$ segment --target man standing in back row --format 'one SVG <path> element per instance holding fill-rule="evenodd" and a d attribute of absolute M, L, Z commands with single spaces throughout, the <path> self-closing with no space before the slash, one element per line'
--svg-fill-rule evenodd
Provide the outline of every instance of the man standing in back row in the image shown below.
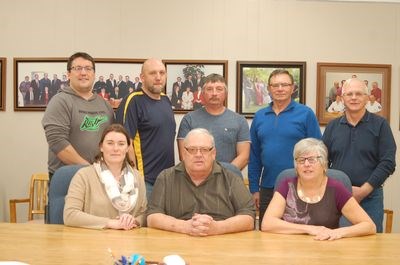
<path fill-rule="evenodd" d="M 250 129 L 251 141 L 250 159 L 248 169 L 249 187 L 255 201 L 256 207 L 259 207 L 260 213 L 259 224 L 261 225 L 264 214 L 268 205 L 272 198 L 276 178 L 281 171 L 289 168 L 293 168 L 293 152 L 294 146 L 299 140 L 310 137 L 321 139 L 321 134 L 320 129 L 314 112 L 308 107 L 294 101 L 291 97 L 294 90 L 294 78 L 287 70 L 281 69 L 276 69 L 270 75 L 268 81 L 268 89 L 272 99 L 271 105 L 256 112 Z"/>
<path fill-rule="evenodd" d="M 241 171 L 248 163 L 250 148 L 250 140 L 248 123 L 244 117 L 226 108 L 224 104 L 227 96 L 227 86 L 225 78 L 218 74 L 210 74 L 204 79 L 202 90 L 204 94 L 203 98 L 204 102 L 204 107 L 186 114 L 183 118 L 180 124 L 177 140 L 180 157 L 182 160 L 184 151 L 184 139 L 189 131 L 195 128 L 205 128 L 212 134 L 215 139 L 217 154 L 216 160 L 220 162 L 225 167 L 242 177 Z"/>
<path fill-rule="evenodd" d="M 145 179 L 147 198 L 151 195 L 152 189 L 158 175 L 164 169 L 174 166 L 174 142 L 176 127 L 174 116 L 169 98 L 162 92 L 166 83 L 166 70 L 164 65 L 159 59 L 148 59 L 143 64 L 141 71 L 140 77 L 142 81 L 142 91 L 132 93 L 125 97 L 119 106 L 116 115 L 117 122 L 123 124 L 132 139 L 132 146 L 129 152 L 129 156 Z"/>
<path fill-rule="evenodd" d="M 365 107 L 368 101 L 368 89 L 363 81 L 356 78 L 346 80 L 341 91 L 346 109 L 343 116 L 331 121 L 327 126 L 324 132 L 323 140 L 328 149 L 328 159 L 330 168 L 338 169 L 344 171 L 350 178 L 353 188 L 353 195 L 374 222 L 378 232 L 383 232 L 383 190 L 382 186 L 387 178 L 395 171 L 395 164 L 396 144 L 390 126 L 384 118 L 375 114 L 368 112 Z"/>
<path fill-rule="evenodd" d="M 69 84 L 53 97 L 46 109 L 42 122 L 49 148 L 48 161 L 48 170 L 51 178 L 56 169 L 64 165 L 75 164 L 88 165 L 94 162 L 94 159 L 98 152 L 99 148 L 98 144 L 100 140 L 103 130 L 114 122 L 114 112 L 111 106 L 102 98 L 92 91 L 93 84 L 95 79 L 95 63 L 92 57 L 86 53 L 78 52 L 71 56 L 67 63 L 67 72 L 69 80 Z"/>

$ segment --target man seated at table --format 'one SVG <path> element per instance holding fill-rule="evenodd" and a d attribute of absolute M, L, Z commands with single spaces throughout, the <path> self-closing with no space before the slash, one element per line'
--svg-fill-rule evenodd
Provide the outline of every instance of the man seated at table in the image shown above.
<path fill-rule="evenodd" d="M 205 129 L 197 128 L 190 131 L 184 139 L 183 161 L 177 165 L 161 172 L 156 181 L 147 212 L 148 227 L 150 227 L 197 236 L 204 236 L 246 231 L 254 229 L 255 211 L 255 206 L 249 191 L 244 184 L 243 180 L 224 168 L 215 160 L 216 150 L 213 136 Z"/>

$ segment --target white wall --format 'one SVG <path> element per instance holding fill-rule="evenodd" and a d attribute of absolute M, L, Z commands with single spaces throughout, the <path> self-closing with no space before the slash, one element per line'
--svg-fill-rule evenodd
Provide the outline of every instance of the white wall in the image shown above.
<path fill-rule="evenodd" d="M 307 81 L 306 104 L 315 110 L 316 104 L 316 62 L 334 62 L 392 64 L 391 124 L 397 143 L 399 143 L 399 93 L 400 29 L 400 5 L 377 3 L 340 3 L 320 1 L 228 0 L 208 0 L 196 1 L 180 0 L 156 1 L 118 0 L 114 1 L 100 0 L 65 0 L 16 0 L 12 1 L 0 1 L 0 57 L 7 57 L 6 112 L 0 112 L 1 129 L 0 146 L 0 221 L 8 221 L 8 199 L 26 196 L 28 180 L 32 172 L 47 171 L 47 146 L 41 124 L 42 112 L 14 112 L 13 57 L 67 57 L 77 51 L 85 51 L 95 57 L 110 58 L 139 58 L 158 57 L 164 59 L 202 59 L 229 60 L 228 74 L 229 92 L 228 107 L 235 110 L 236 60 L 266 61 L 307 61 Z M 385 184 L 385 206 L 395 210 L 395 231 L 399 232 L 400 201 L 398 191 L 400 182 L 397 172 Z M 177 125 L 183 118 L 177 114 Z"/>

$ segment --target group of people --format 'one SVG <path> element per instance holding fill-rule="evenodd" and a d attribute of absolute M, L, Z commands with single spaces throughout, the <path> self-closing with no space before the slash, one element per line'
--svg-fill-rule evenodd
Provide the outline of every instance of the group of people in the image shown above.
<path fill-rule="evenodd" d="M 18 90 L 18 106 L 20 107 L 27 106 L 42 105 L 46 106 L 49 102 L 52 97 L 60 91 L 62 87 L 68 85 L 68 80 L 66 75 L 63 75 L 61 80 L 57 74 L 53 74 L 53 78 L 51 81 L 49 78 L 48 73 L 43 73 L 43 77 L 41 79 L 38 73 L 34 73 L 32 81 L 28 75 L 24 77 L 24 79 L 20 84 Z"/>
<path fill-rule="evenodd" d="M 345 106 L 343 100 L 343 96 L 342 89 L 344 84 L 347 80 L 342 80 L 340 86 L 338 81 L 334 81 L 334 85 L 329 89 L 328 97 L 327 112 L 340 114 L 345 111 Z M 367 89 L 368 100 L 366 104 L 365 103 L 365 108 L 371 113 L 379 113 L 382 109 L 382 105 L 381 90 L 378 86 L 378 82 L 372 82 L 372 86 L 370 90 L 368 87 L 368 80 L 363 80 L 364 83 Z M 357 76 L 353 74 L 352 78 L 357 78 Z"/>
<path fill-rule="evenodd" d="M 202 88 L 204 107 L 185 115 L 180 124 L 177 137 L 180 162 L 175 166 L 174 145 L 176 125 L 169 98 L 162 92 L 166 82 L 166 69 L 161 60 L 149 59 L 144 62 L 141 72 L 142 91 L 125 96 L 115 114 L 112 109 L 92 88 L 95 76 L 95 62 L 87 53 L 75 53 L 68 61 L 67 68 L 70 84 L 49 103 L 42 121 L 49 147 L 49 176 L 62 165 L 81 164 L 89 166 L 79 170 L 71 181 L 64 209 L 64 221 L 66 225 L 97 228 L 131 229 L 142 225 L 197 236 L 213 235 L 252 230 L 255 226 L 256 208 L 260 211 L 259 222 L 260 230 L 281 233 L 304 233 L 312 235 L 320 241 L 371 234 L 382 231 L 383 211 L 383 182 L 394 172 L 396 146 L 389 126 L 385 119 L 366 110 L 367 95 L 365 83 L 355 78 L 346 81 L 343 88 L 345 115 L 331 122 L 322 136 L 315 115 L 311 109 L 293 100 L 294 80 L 288 71 L 279 69 L 272 72 L 268 80 L 268 89 L 272 99 L 271 105 L 256 112 L 250 129 L 244 117 L 226 108 L 224 104 L 228 93 L 226 80 L 219 74 L 211 74 L 204 78 Z M 345 188 L 343 183 L 329 177 L 327 168 L 340 169 L 349 175 L 353 186 L 352 193 Z M 275 183 L 279 172 L 294 166 L 297 174 Z M 243 182 L 240 171 L 248 165 L 249 189 Z M 338 225 L 342 214 L 351 224 Z"/>
<path fill-rule="evenodd" d="M 172 93 L 170 98 L 173 109 L 178 110 L 196 110 L 203 107 L 204 101 L 204 97 L 202 89 L 204 82 L 204 75 L 199 71 L 193 79 L 191 74 L 185 77 L 185 81 L 182 81 L 182 78 L 179 76 L 177 77 L 176 82 L 173 83 L 172 88 Z"/>
<path fill-rule="evenodd" d="M 135 77 L 134 82 L 130 80 L 130 75 L 126 75 L 124 78 L 123 75 L 118 75 L 118 80 L 114 79 L 114 74 L 109 74 L 109 79 L 105 80 L 103 75 L 99 75 L 98 81 L 95 82 L 93 88 L 93 92 L 98 94 L 106 100 L 121 100 L 129 94 L 135 91 L 141 91 L 142 83 L 139 78 L 140 77 Z"/>

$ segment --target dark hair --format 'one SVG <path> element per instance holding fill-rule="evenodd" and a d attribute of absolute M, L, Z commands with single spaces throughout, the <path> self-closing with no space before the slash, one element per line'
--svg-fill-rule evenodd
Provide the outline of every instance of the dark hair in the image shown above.
<path fill-rule="evenodd" d="M 67 71 L 69 72 L 71 71 L 72 63 L 75 59 L 80 58 L 82 58 L 92 62 L 93 69 L 95 72 L 95 62 L 93 58 L 88 54 L 84 52 L 78 52 L 69 57 L 67 64 Z"/>
<path fill-rule="evenodd" d="M 271 78 L 275 76 L 284 74 L 289 76 L 291 80 L 292 85 L 294 83 L 294 79 L 292 75 L 287 70 L 283 69 L 277 69 L 272 72 L 271 73 L 268 79 L 268 85 L 272 85 L 270 83 Z"/>
<path fill-rule="evenodd" d="M 226 91 L 227 87 L 227 83 L 225 79 L 222 75 L 213 73 L 205 77 L 203 81 L 203 88 L 208 83 L 214 83 L 219 82 L 224 83 L 225 89 Z"/>
<path fill-rule="evenodd" d="M 125 135 L 127 141 L 128 147 L 130 146 L 131 142 L 130 138 L 126 130 L 121 124 L 115 124 L 117 123 L 109 125 L 103 132 L 99 143 L 99 146 L 103 143 L 106 135 L 111 132 L 115 132 L 124 134 L 124 137 Z M 101 151 L 96 155 L 95 160 L 95 162 L 99 162 L 101 159 L 102 161 L 103 155 Z M 128 154 L 125 157 L 125 162 L 132 166 L 133 167 L 134 166 L 133 162 L 129 159 Z"/>

